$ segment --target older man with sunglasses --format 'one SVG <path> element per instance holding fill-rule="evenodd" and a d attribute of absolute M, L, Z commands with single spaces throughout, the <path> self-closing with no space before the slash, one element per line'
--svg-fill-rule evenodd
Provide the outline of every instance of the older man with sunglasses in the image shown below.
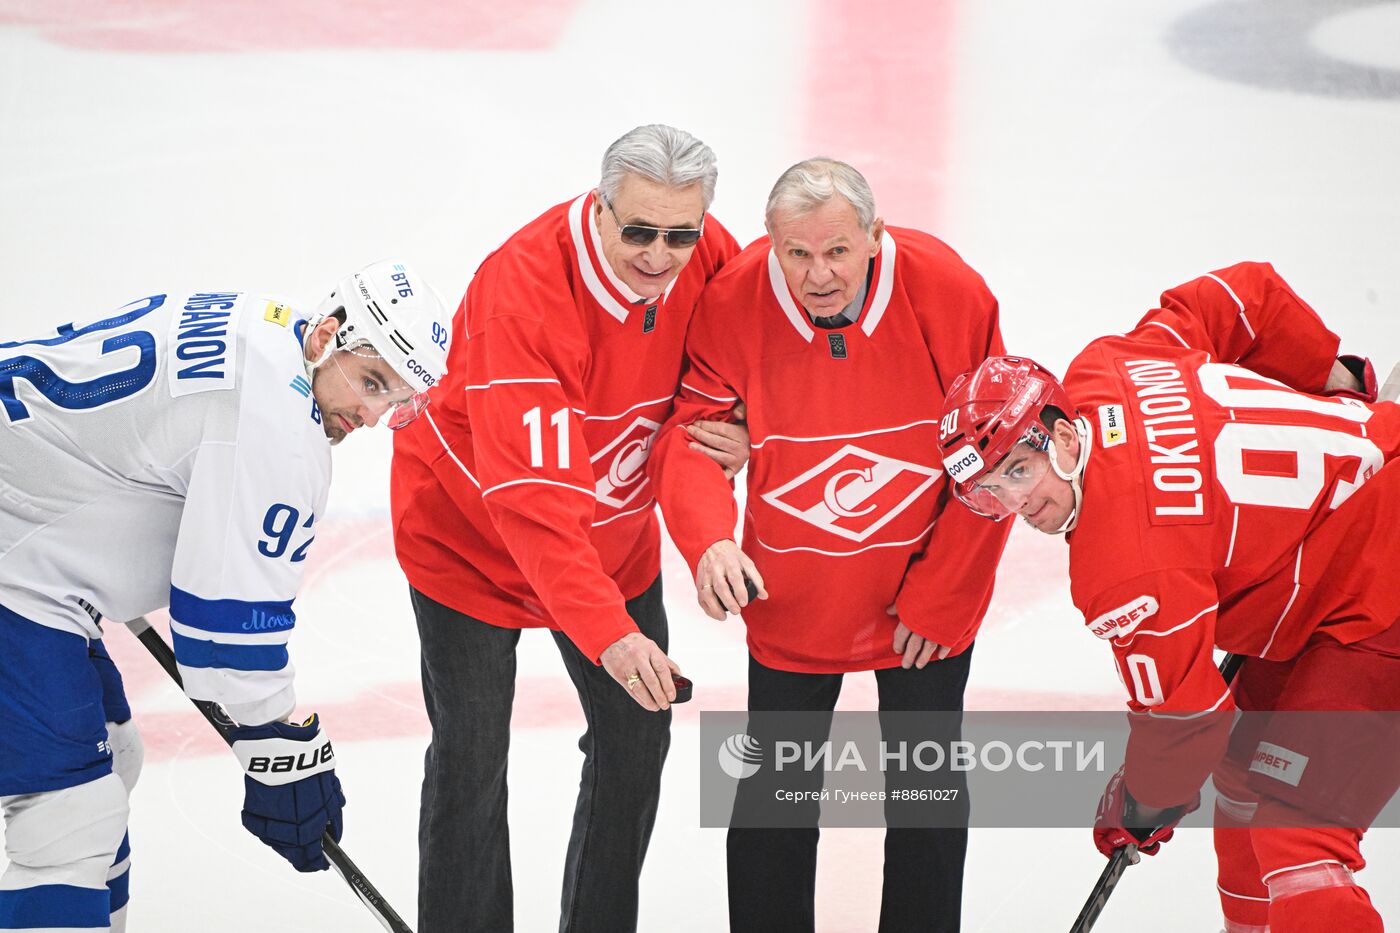
<path fill-rule="evenodd" d="M 550 628 L 587 718 L 582 779 L 566 861 L 560 931 L 617 933 L 636 929 L 639 875 L 656 811 L 678 666 L 667 657 L 667 627 L 660 586 L 659 531 L 645 467 L 655 432 L 670 414 L 682 367 L 684 337 L 701 288 L 739 248 L 730 234 L 707 212 L 718 176 L 713 152 L 696 138 L 669 126 L 635 128 L 608 147 L 598 188 L 553 208 L 520 230 L 482 263 L 457 312 L 452 377 L 436 390 L 433 414 L 396 438 L 392 498 L 396 549 L 410 584 L 422 643 L 422 683 L 434 735 L 426 756 L 420 828 L 420 931 L 503 933 L 514 928 L 507 818 L 506 764 L 518 642 L 522 628 Z M 748 456 L 745 431 L 717 425 L 715 457 L 731 476 Z"/>

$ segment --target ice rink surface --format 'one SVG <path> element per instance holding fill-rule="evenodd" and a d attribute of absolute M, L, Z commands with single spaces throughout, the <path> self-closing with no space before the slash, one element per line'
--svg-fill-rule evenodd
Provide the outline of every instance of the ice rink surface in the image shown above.
<path fill-rule="evenodd" d="M 312 306 L 341 274 L 388 253 L 409 258 L 454 302 L 484 255 L 528 219 L 592 186 L 604 146 L 637 123 L 665 121 L 695 132 L 719 153 L 721 172 L 714 212 L 744 243 L 760 233 L 763 197 L 780 170 L 804 156 L 832 154 L 866 171 L 887 221 L 939 234 L 980 271 L 1000 299 L 1007 345 L 1058 370 L 1092 337 L 1128 328 L 1165 288 L 1239 259 L 1271 260 L 1344 339 L 1385 373 L 1400 355 L 1400 5 L 1364 0 L 1079 0 L 1067 4 L 1028 0 L 714 0 L 701 4 L 580 0 L 281 0 L 0 0 L 0 335 L 24 339 L 60 322 L 93 320 L 133 297 L 186 287 L 273 291 Z M 388 432 L 374 432 L 337 448 L 330 516 L 320 525 L 292 643 L 302 709 L 322 712 L 349 800 L 344 847 L 411 924 L 415 911 L 417 798 L 427 727 L 417 683 L 417 636 L 387 525 Z M 120 631 L 107 639 L 122 666 L 149 754 L 134 800 L 131 931 L 377 930 L 335 875 L 298 876 L 238 826 L 242 781 L 232 759 L 134 641 Z M 660 813 L 643 879 L 642 931 L 724 930 L 724 832 L 697 828 L 698 711 L 744 708 L 745 652 L 740 622 L 714 623 L 699 614 L 685 568 L 672 550 L 664 567 L 674 656 L 697 684 L 695 703 L 678 709 Z M 1085 633 L 1067 597 L 1063 544 L 1018 528 L 1000 571 L 997 595 L 979 641 L 968 699 L 970 709 L 1117 708 L 1122 701 L 1107 649 Z M 517 930 L 553 930 L 576 781 L 581 715 L 550 638 L 537 631 L 523 638 L 510 774 Z M 1085 831 L 974 830 L 968 861 L 964 930 L 1067 930 L 1103 863 Z M 1126 876 L 1097 929 L 1143 933 L 1212 933 L 1220 927 L 1209 834 L 1191 830 Z M 823 833 L 818 898 L 821 931 L 874 931 L 881 874 L 880 830 L 830 830 Z M 1400 830 L 1372 832 L 1364 881 L 1389 921 L 1400 925 Z M 874 708 L 873 677 L 848 677 L 842 708 Z M 123 547 L 120 528 L 97 546 Z"/>

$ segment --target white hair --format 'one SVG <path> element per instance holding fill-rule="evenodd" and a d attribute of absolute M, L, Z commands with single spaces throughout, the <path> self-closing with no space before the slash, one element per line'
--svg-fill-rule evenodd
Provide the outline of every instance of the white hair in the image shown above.
<path fill-rule="evenodd" d="M 787 169 L 779 178 L 770 192 L 765 210 L 765 226 L 771 230 L 775 216 L 781 211 L 805 213 L 816 209 L 837 196 L 844 198 L 855 210 L 859 224 L 868 234 L 876 218 L 874 195 L 868 183 L 861 173 L 847 163 L 825 157 L 817 157 L 800 162 Z"/>
<path fill-rule="evenodd" d="M 666 125 L 653 124 L 636 127 L 608 146 L 602 161 L 599 192 L 610 203 L 614 200 L 627 174 L 635 174 L 671 188 L 683 188 L 697 183 L 701 185 L 703 208 L 707 211 L 713 200 L 717 177 L 717 165 L 714 153 L 707 145 L 684 131 Z"/>

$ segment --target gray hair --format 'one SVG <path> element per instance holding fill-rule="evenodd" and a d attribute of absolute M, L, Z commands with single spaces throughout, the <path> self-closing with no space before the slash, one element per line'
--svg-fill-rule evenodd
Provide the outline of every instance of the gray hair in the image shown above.
<path fill-rule="evenodd" d="M 608 202 L 614 201 L 624 179 L 629 174 L 635 174 L 668 187 L 683 188 L 699 182 L 701 186 L 703 208 L 707 211 L 713 200 L 717 178 L 717 165 L 714 153 L 708 146 L 688 133 L 667 125 L 654 124 L 636 127 L 608 146 L 602 161 L 599 191 Z"/>
<path fill-rule="evenodd" d="M 787 169 L 779 178 L 770 192 L 765 210 L 765 226 L 771 230 L 775 215 L 781 211 L 805 213 L 816 209 L 837 196 L 844 198 L 854 209 L 862 229 L 869 233 L 876 218 L 876 211 L 873 193 L 868 183 L 861 173 L 849 164 L 825 156 L 801 161 Z"/>

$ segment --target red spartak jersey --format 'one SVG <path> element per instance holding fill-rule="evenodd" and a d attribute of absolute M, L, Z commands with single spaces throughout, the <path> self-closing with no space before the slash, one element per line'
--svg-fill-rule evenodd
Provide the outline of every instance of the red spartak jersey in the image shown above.
<path fill-rule="evenodd" d="M 484 260 L 456 312 L 448 372 L 425 415 L 395 435 L 391 500 L 397 556 L 412 586 L 440 603 L 503 628 L 561 628 L 595 662 L 606 647 L 635 629 L 623 602 L 640 594 L 659 574 L 659 534 L 645 465 L 656 431 L 670 414 L 682 367 L 685 332 L 701 288 L 739 248 L 726 229 L 710 216 L 694 254 L 660 301 L 632 305 L 604 257 L 592 217 L 593 195 L 587 194 L 543 213 Z"/>
<path fill-rule="evenodd" d="M 744 609 L 750 651 L 762 665 L 782 670 L 825 673 L 893 667 L 901 662 L 891 647 L 896 620 L 884 611 L 898 598 L 900 617 L 911 630 L 960 652 L 971 643 L 991 597 L 995 568 L 1009 530 L 953 507 L 935 444 L 944 393 L 958 375 L 1002 350 L 995 300 L 980 277 L 941 241 L 919 231 L 887 227 L 858 321 L 836 330 L 815 329 L 786 284 L 767 237 L 753 243 L 706 289 L 686 343 L 690 366 L 649 468 L 670 534 L 693 569 L 708 545 L 733 537 L 737 507 L 717 463 L 688 447 L 689 437 L 680 426 L 700 419 L 723 418 L 739 400 L 745 401 L 752 444 L 743 546 L 764 577 L 769 596 Z"/>
<path fill-rule="evenodd" d="M 1063 385 L 1090 425 L 1092 451 L 1083 478 L 1084 495 L 1078 525 L 1069 535 L 1072 596 L 1093 634 L 1110 642 L 1134 713 L 1180 721 L 1205 711 L 1233 710 L 1233 700 L 1213 661 L 1212 648 L 1277 661 L 1293 658 L 1318 630 L 1348 644 L 1385 630 L 1400 614 L 1400 589 L 1392 567 L 1400 540 L 1380 516 L 1393 513 L 1400 467 L 1381 469 L 1400 449 L 1400 407 L 1322 396 L 1340 341 L 1268 264 L 1242 263 L 1202 277 L 1168 292 L 1128 335 L 1099 338 L 1072 362 Z M 1134 764 L 1169 752 L 1140 743 L 1129 755 L 1129 784 L 1135 796 L 1152 805 L 1177 804 L 1194 790 L 1154 781 L 1154 766 Z"/>

